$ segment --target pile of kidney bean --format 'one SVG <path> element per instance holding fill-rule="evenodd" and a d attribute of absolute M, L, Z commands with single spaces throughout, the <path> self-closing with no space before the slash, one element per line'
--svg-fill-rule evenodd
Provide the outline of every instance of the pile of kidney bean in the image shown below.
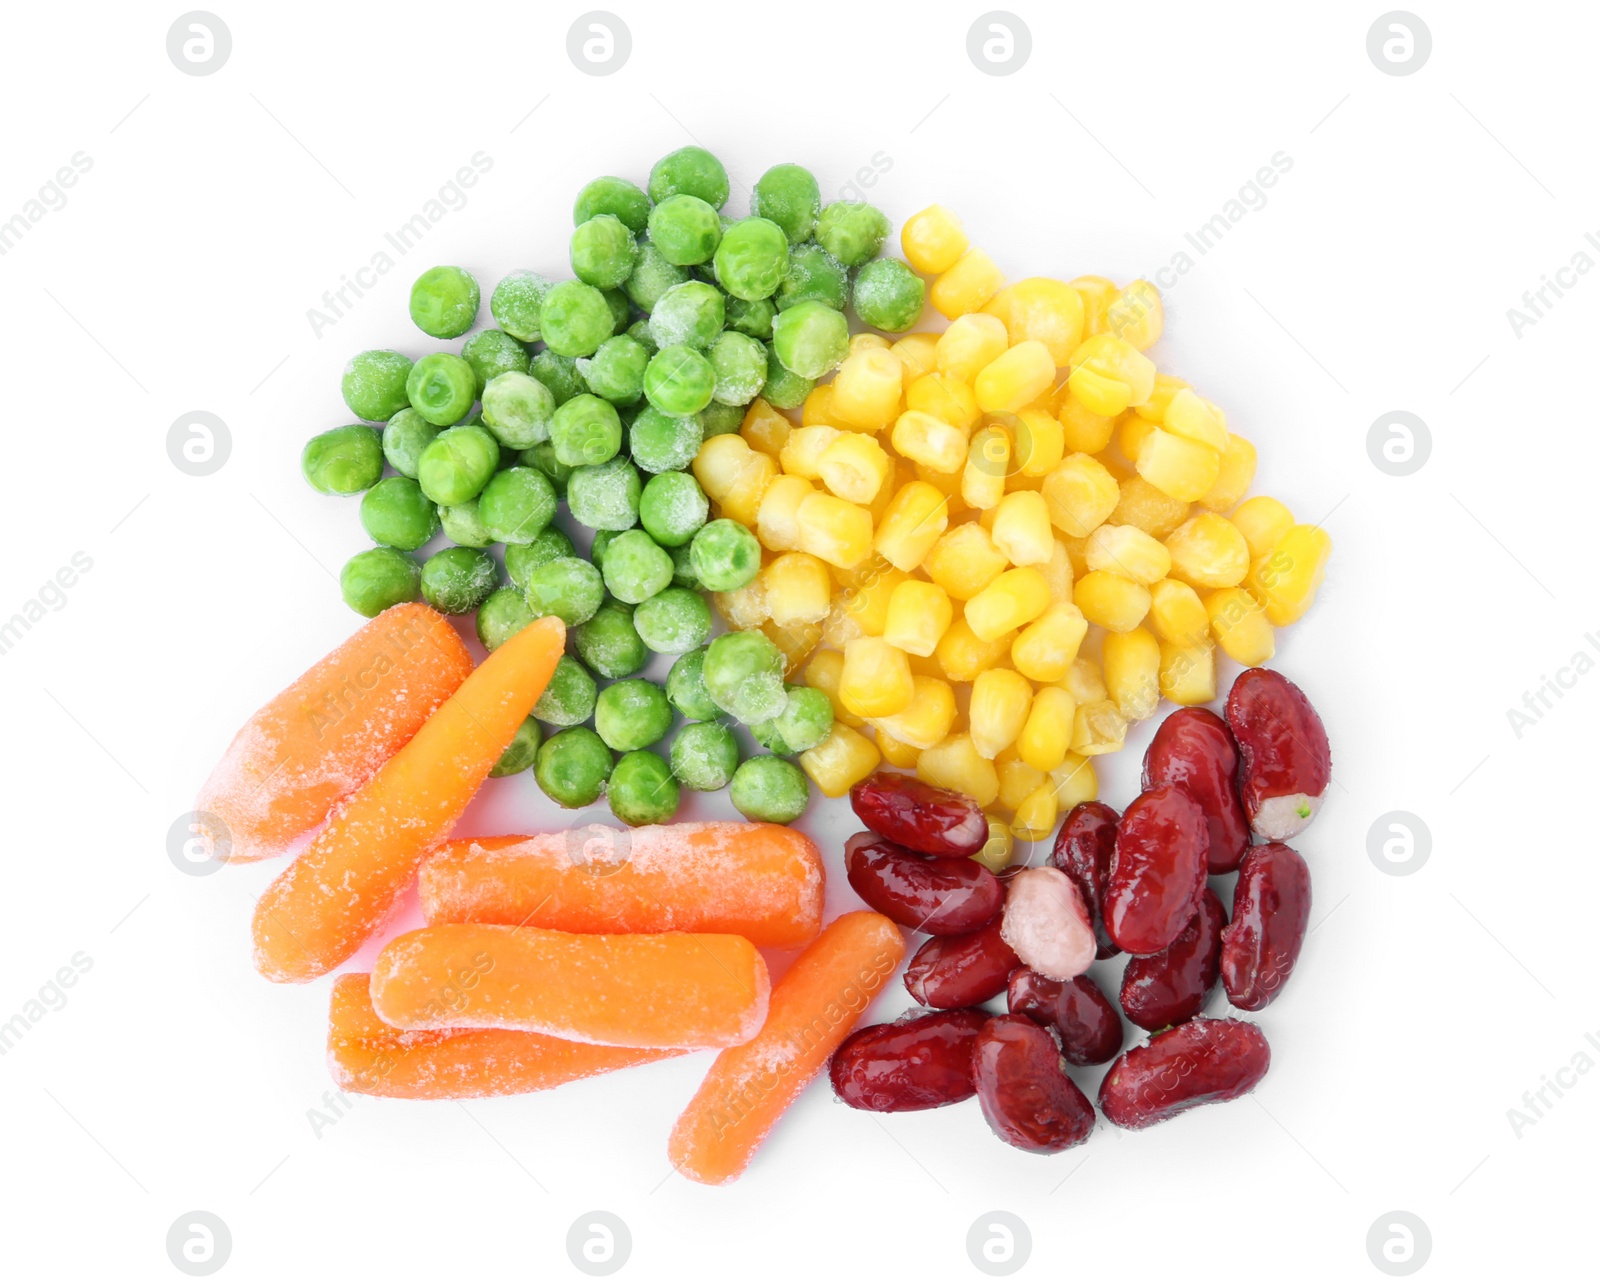
<path fill-rule="evenodd" d="M 1065 818 L 1045 864 L 991 872 L 972 858 L 989 838 L 987 820 L 973 800 L 904 775 L 877 772 L 851 790 L 851 802 L 866 828 L 845 845 L 848 882 L 868 905 L 912 930 L 928 933 L 904 972 L 905 987 L 922 1007 L 852 1034 L 834 1054 L 829 1072 L 837 1096 L 856 1108 L 890 1112 L 936 1108 L 975 1097 L 998 1137 L 1029 1152 L 1055 1153 L 1089 1139 L 1097 1110 L 1066 1070 L 1111 1062 L 1098 1088 L 1098 1111 L 1119 1128 L 1140 1129 L 1202 1104 L 1230 1100 L 1252 1090 L 1267 1072 L 1271 1052 L 1262 1030 L 1250 1022 L 1201 1014 L 1219 980 L 1233 1008 L 1254 1013 L 1268 1005 L 1287 984 L 1306 934 L 1312 897 L 1308 867 L 1289 841 L 1313 819 L 1330 780 L 1331 756 L 1324 726 L 1303 691 L 1277 672 L 1257 668 L 1237 678 L 1220 717 L 1205 708 L 1180 708 L 1163 722 L 1146 751 L 1140 795 L 1121 814 L 1099 801 L 1077 805 Z M 1092 962 L 1128 953 L 1116 1006 L 1085 972 Z M 1230 910 L 1207 879 L 1237 873 Z M 1151 1036 L 1123 1051 L 1123 1016 Z M 1006 1013 L 993 1013 L 983 1004 L 1004 993 Z"/>

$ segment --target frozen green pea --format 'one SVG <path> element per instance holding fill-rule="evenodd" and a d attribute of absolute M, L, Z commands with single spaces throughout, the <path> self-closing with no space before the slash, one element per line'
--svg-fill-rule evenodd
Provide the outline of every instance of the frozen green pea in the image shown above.
<path fill-rule="evenodd" d="M 770 719 L 782 712 L 786 704 L 784 681 L 785 661 L 777 646 L 758 629 L 723 634 L 710 642 L 702 664 L 702 675 L 707 692 L 721 710 L 748 725 Z"/>
<path fill-rule="evenodd" d="M 560 528 L 549 525 L 529 540 L 506 543 L 504 557 L 507 574 L 513 585 L 525 590 L 528 578 L 534 570 L 557 558 L 571 557 L 575 554 L 573 542 Z"/>
<path fill-rule="evenodd" d="M 773 349 L 786 369 L 804 378 L 815 380 L 836 367 L 848 353 L 849 339 L 848 323 L 843 313 L 818 301 L 807 301 L 781 311 L 774 323 Z"/>
<path fill-rule="evenodd" d="M 528 577 L 525 592 L 526 607 L 536 617 L 551 615 L 560 617 L 569 629 L 589 620 L 600 607 L 604 597 L 604 587 L 601 575 L 592 565 L 577 557 L 559 557 L 533 570 Z"/>
<path fill-rule="evenodd" d="M 386 421 L 408 405 L 407 381 L 413 364 L 409 358 L 393 350 L 371 350 L 359 353 L 350 359 L 341 376 L 341 393 L 349 409 L 361 419 L 371 421 Z"/>
<path fill-rule="evenodd" d="M 890 222 L 882 211 L 865 202 L 842 200 L 831 203 L 822 209 L 817 221 L 816 240 L 846 267 L 856 267 L 877 255 L 890 231 Z"/>
<path fill-rule="evenodd" d="M 619 533 L 605 548 L 602 559 L 602 570 L 607 590 L 617 599 L 630 604 L 639 604 L 671 584 L 673 569 L 671 557 L 641 528 Z"/>
<path fill-rule="evenodd" d="M 796 755 L 818 745 L 830 736 L 834 719 L 832 705 L 826 693 L 816 687 L 789 684 L 786 688 L 786 706 L 778 716 L 752 727 L 752 734 L 760 744 L 775 754 L 782 756 Z"/>
<path fill-rule="evenodd" d="M 808 301 L 815 301 L 843 311 L 848 299 L 848 270 L 828 251 L 815 243 L 808 243 L 796 248 L 791 254 L 785 277 L 775 296 L 776 307 L 781 312 Z"/>
<path fill-rule="evenodd" d="M 537 783 L 547 796 L 563 807 L 573 809 L 590 805 L 601 796 L 613 767 L 613 755 L 593 730 L 580 726 L 563 730 L 545 741 L 537 753 L 534 771 Z"/>
<path fill-rule="evenodd" d="M 602 295 L 610 310 L 612 321 L 612 334 L 624 333 L 633 320 L 633 308 L 629 299 L 625 292 L 619 288 L 602 290 Z"/>
<path fill-rule="evenodd" d="M 632 458 L 639 468 L 653 474 L 686 469 L 699 451 L 703 436 L 700 418 L 696 415 L 673 416 L 648 405 L 639 412 L 630 428 L 629 437 Z"/>
<path fill-rule="evenodd" d="M 801 407 L 815 385 L 815 381 L 795 374 L 784 367 L 772 345 L 767 345 L 767 379 L 759 395 L 773 407 L 780 410 L 789 410 Z"/>
<path fill-rule="evenodd" d="M 617 218 L 632 232 L 640 232 L 645 226 L 651 203 L 646 193 L 630 181 L 612 176 L 603 176 L 590 181 L 580 192 L 575 202 L 573 220 L 575 226 L 580 226 L 597 216 L 608 215 Z"/>
<path fill-rule="evenodd" d="M 622 426 L 617 410 L 609 402 L 593 394 L 580 394 L 562 404 L 556 411 L 550 423 L 550 437 L 557 461 L 574 467 L 599 465 L 612 459 L 621 450 Z"/>
<path fill-rule="evenodd" d="M 533 765 L 543 740 L 543 733 L 537 721 L 531 715 L 522 722 L 512 740 L 490 771 L 490 777 L 504 777 L 523 772 Z"/>
<path fill-rule="evenodd" d="M 593 617 L 575 629 L 573 636 L 574 649 L 587 666 L 605 678 L 615 680 L 637 673 L 649 662 L 650 652 L 634 627 L 632 607 L 614 599 L 607 599 Z"/>
<path fill-rule="evenodd" d="M 456 505 L 439 507 L 441 526 L 446 536 L 457 545 L 480 549 L 493 544 L 493 539 L 483 526 L 479 516 L 476 498 Z"/>
<path fill-rule="evenodd" d="M 714 286 L 700 281 L 688 281 L 671 288 L 661 296 L 649 318 L 650 332 L 658 350 L 675 345 L 685 345 L 703 350 L 715 341 L 723 328 L 725 317 L 725 296 Z"/>
<path fill-rule="evenodd" d="M 702 722 L 689 724 L 680 729 L 674 738 L 670 753 L 670 766 L 674 776 L 682 786 L 694 791 L 716 791 L 727 785 L 738 766 L 740 753 L 736 736 L 726 725 L 713 718 Z"/>
<path fill-rule="evenodd" d="M 696 532 L 691 542 L 691 557 L 696 577 L 706 589 L 716 592 L 725 592 L 737 590 L 748 584 L 760 571 L 761 548 L 758 540 L 742 523 L 722 517 L 707 523 Z"/>
<path fill-rule="evenodd" d="M 509 372 L 527 373 L 531 357 L 523 344 L 502 330 L 487 329 L 471 337 L 462 348 L 461 355 L 473 369 L 476 377 L 477 395 L 482 398 L 487 383 L 496 376 Z"/>
<path fill-rule="evenodd" d="M 496 542 L 528 542 L 544 530 L 555 516 L 558 502 L 551 481 L 538 470 L 523 466 L 516 466 L 496 473 L 478 497 L 480 521 Z"/>
<path fill-rule="evenodd" d="M 557 663 L 550 680 L 531 713 L 541 721 L 564 728 L 580 725 L 592 717 L 598 692 L 595 680 L 581 662 L 564 654 Z"/>
<path fill-rule="evenodd" d="M 777 305 L 772 299 L 748 301 L 732 298 L 725 304 L 725 320 L 727 328 L 763 341 L 771 338 L 772 324 L 777 312 Z"/>
<path fill-rule="evenodd" d="M 422 567 L 420 586 L 423 599 L 438 612 L 449 614 L 463 614 L 476 611 L 494 590 L 498 572 L 493 556 L 482 550 L 461 546 L 451 546 L 429 557 Z"/>
<path fill-rule="evenodd" d="M 656 753 L 637 749 L 618 758 L 605 791 L 609 807 L 619 820 L 631 827 L 666 823 L 676 814 L 680 801 L 680 789 L 666 761 Z"/>
<path fill-rule="evenodd" d="M 410 314 L 413 321 L 424 333 L 437 338 L 452 338 L 465 334 L 474 324 L 481 303 L 478 283 L 466 270 L 453 266 L 436 266 L 426 271 L 415 280 L 410 293 Z"/>
<path fill-rule="evenodd" d="M 737 298 L 753 300 L 771 297 L 783 281 L 788 267 L 789 243 L 783 230 L 771 220 L 753 216 L 734 223 L 725 231 L 714 254 L 714 268 L 717 280 L 724 289 Z"/>
<path fill-rule="evenodd" d="M 692 542 L 687 542 L 676 547 L 670 547 L 668 552 L 672 555 L 674 566 L 673 585 L 692 590 L 698 590 L 702 588 L 698 579 L 695 575 L 692 562 Z"/>
<path fill-rule="evenodd" d="M 490 594 L 479 607 L 475 623 L 478 639 L 486 650 L 493 651 L 533 621 L 534 617 L 520 593 L 513 587 L 501 587 Z"/>
<path fill-rule="evenodd" d="M 715 400 L 700 413 L 700 418 L 703 429 L 703 438 L 709 438 L 718 434 L 738 433 L 741 429 L 746 410 L 746 405 L 720 403 Z M 763 347 L 763 363 L 766 364 L 766 353 Z"/>
<path fill-rule="evenodd" d="M 706 149 L 691 145 L 679 149 L 663 157 L 652 167 L 647 186 L 649 198 L 659 204 L 678 194 L 689 194 L 707 203 L 715 210 L 719 210 L 727 201 L 730 189 L 728 174 L 721 162 Z"/>
<path fill-rule="evenodd" d="M 560 355 L 547 348 L 534 355 L 530 362 L 529 374 L 543 384 L 550 391 L 558 407 L 579 394 L 588 392 L 587 386 L 577 368 L 575 359 Z"/>
<path fill-rule="evenodd" d="M 589 559 L 597 568 L 602 565 L 605 551 L 614 538 L 621 535 L 620 531 L 606 530 L 599 530 L 594 533 L 589 553 Z"/>
<path fill-rule="evenodd" d="M 537 469 L 550 480 L 558 498 L 565 500 L 568 484 L 573 468 L 558 461 L 555 456 L 553 444 L 544 441 L 519 453 L 518 463 Z"/>
<path fill-rule="evenodd" d="M 376 431 L 367 425 L 352 424 L 321 433 L 308 440 L 302 452 L 301 467 L 306 481 L 319 492 L 332 495 L 352 495 L 372 487 L 382 475 L 384 458 L 380 437 Z"/>
<path fill-rule="evenodd" d="M 579 225 L 573 232 L 570 243 L 570 262 L 575 275 L 579 280 L 602 290 L 619 287 L 627 280 L 633 269 L 637 254 L 633 233 L 614 215 L 600 214 Z"/>
<path fill-rule="evenodd" d="M 527 270 L 517 270 L 503 277 L 492 293 L 490 303 L 491 314 L 500 329 L 520 341 L 530 343 L 541 339 L 540 312 L 542 303 L 552 284 L 541 275 Z"/>
<path fill-rule="evenodd" d="M 487 429 L 475 425 L 459 425 L 441 432 L 424 450 L 419 460 L 418 481 L 424 494 L 440 506 L 457 506 L 476 497 L 494 474 L 500 462 L 500 445 Z"/>
<path fill-rule="evenodd" d="M 707 355 L 715 374 L 713 402 L 734 406 L 745 406 L 757 396 L 766 381 L 767 361 L 765 348 L 759 341 L 735 331 L 725 331 L 712 346 Z"/>
<path fill-rule="evenodd" d="M 731 804 L 750 821 L 789 824 L 803 814 L 809 801 L 809 785 L 803 772 L 795 765 L 774 755 L 760 755 L 746 760 L 736 770 L 729 785 Z"/>
<path fill-rule="evenodd" d="M 633 270 L 622 288 L 635 306 L 648 313 L 653 311 L 661 297 L 672 287 L 689 280 L 689 270 L 672 262 L 648 239 L 640 240 Z"/>
<path fill-rule="evenodd" d="M 409 555 L 392 547 L 380 546 L 352 556 L 342 568 L 340 576 L 341 595 L 347 605 L 365 617 L 374 617 L 396 604 L 413 601 L 419 596 L 421 569 Z"/>
<path fill-rule="evenodd" d="M 817 181 L 810 171 L 797 164 L 785 163 L 770 167 L 756 183 L 751 196 L 751 212 L 774 223 L 782 229 L 790 245 L 799 245 L 811 236 L 820 208 L 820 191 Z"/>
<path fill-rule="evenodd" d="M 709 512 L 709 502 L 699 484 L 692 474 L 680 471 L 658 473 L 645 484 L 640 499 L 640 522 L 645 531 L 661 546 L 671 548 L 684 546 L 706 522 Z"/>
<path fill-rule="evenodd" d="M 711 610 L 703 595 L 691 590 L 669 586 L 640 603 L 634 613 L 634 625 L 644 643 L 653 651 L 668 655 L 682 655 L 706 643 L 712 631 Z"/>
<path fill-rule="evenodd" d="M 711 402 L 716 382 L 716 374 L 709 360 L 699 351 L 684 345 L 674 345 L 663 348 L 651 358 L 645 373 L 644 393 L 652 406 L 671 416 L 689 416 L 698 412 Z"/>
<path fill-rule="evenodd" d="M 703 665 L 707 649 L 701 646 L 678 658 L 669 670 L 666 686 L 667 697 L 672 706 L 687 719 L 699 721 L 712 721 L 721 716 L 722 711 L 712 699 L 704 684 Z"/>
<path fill-rule="evenodd" d="M 540 326 L 544 341 L 550 350 L 561 356 L 574 358 L 591 354 L 613 333 L 614 321 L 611 307 L 600 290 L 581 281 L 564 281 L 550 288 L 543 300 L 540 312 Z"/>
<path fill-rule="evenodd" d="M 389 465 L 402 475 L 415 479 L 421 453 L 440 431 L 438 427 L 431 424 L 412 408 L 407 407 L 394 414 L 382 432 L 382 452 Z"/>
<path fill-rule="evenodd" d="M 644 372 L 651 355 L 644 345 L 630 335 L 625 333 L 613 336 L 602 344 L 592 357 L 576 359 L 578 369 L 592 393 L 615 404 L 627 404 L 636 401 L 642 394 Z"/>
<path fill-rule="evenodd" d="M 672 722 L 672 711 L 663 689 L 649 680 L 634 678 L 617 681 L 600 691 L 595 712 L 595 728 L 608 747 L 619 752 L 638 750 L 659 741 L 666 733 Z"/>
<path fill-rule="evenodd" d="M 660 347 L 655 341 L 650 329 L 650 318 L 642 318 L 630 324 L 627 330 L 626 335 L 636 341 L 646 352 L 647 357 L 652 356 Z"/>
<path fill-rule="evenodd" d="M 867 325 L 883 331 L 903 332 L 911 329 L 921 316 L 926 288 L 924 281 L 899 259 L 884 258 L 870 261 L 857 270 L 852 293 L 855 312 Z"/>
<path fill-rule="evenodd" d="M 633 527 L 637 520 L 642 486 L 638 471 L 627 457 L 619 455 L 602 464 L 575 468 L 568 482 L 567 503 L 574 519 L 588 528 L 621 531 Z"/>
<path fill-rule="evenodd" d="M 401 474 L 380 479 L 363 495 L 359 513 L 360 521 L 368 536 L 380 546 L 391 546 L 404 551 L 414 550 L 423 545 L 439 530 L 438 507 L 423 494 L 417 481 Z"/>
<path fill-rule="evenodd" d="M 482 391 L 481 421 L 504 447 L 520 451 L 548 439 L 551 419 L 556 414 L 556 401 L 546 386 L 524 371 L 509 371 L 494 376 Z"/>
<path fill-rule="evenodd" d="M 439 426 L 453 425 L 465 417 L 476 399 L 476 376 L 469 364 L 456 354 L 435 353 L 425 356 L 413 365 L 407 380 L 407 395 L 411 406 L 428 421 Z"/>
<path fill-rule="evenodd" d="M 668 263 L 682 267 L 704 264 L 711 261 L 721 237 L 722 226 L 714 208 L 698 197 L 680 193 L 655 206 L 650 215 L 648 225 L 651 242 Z"/>

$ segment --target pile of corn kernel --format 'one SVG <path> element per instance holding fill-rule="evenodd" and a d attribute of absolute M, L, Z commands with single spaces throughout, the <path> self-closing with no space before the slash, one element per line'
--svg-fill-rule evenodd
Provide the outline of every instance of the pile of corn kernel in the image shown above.
<path fill-rule="evenodd" d="M 766 551 L 760 577 L 716 602 L 733 629 L 761 629 L 781 647 L 793 675 L 829 694 L 836 716 L 832 735 L 800 760 L 824 795 L 841 796 L 883 761 L 974 797 L 989 814 L 996 844 L 1049 837 L 1061 812 L 1098 794 L 1094 759 L 1120 750 L 1130 723 L 1152 716 L 1162 697 L 1186 706 L 1216 698 L 1216 649 L 1246 667 L 1273 657 L 1275 629 L 1295 622 L 1312 603 L 1330 551 L 1329 536 L 1269 496 L 1247 499 L 1257 455 L 1217 406 L 1144 356 L 1163 331 L 1162 299 L 1151 282 L 1032 277 L 1008 285 L 989 255 L 970 245 L 957 217 L 937 204 L 912 217 L 901 231 L 905 260 L 931 280 L 927 299 L 950 323 L 943 333 L 857 334 L 831 383 L 817 385 L 802 406 L 799 426 L 758 398 L 737 433 L 707 438 L 692 469 L 719 514 L 750 526 Z"/>

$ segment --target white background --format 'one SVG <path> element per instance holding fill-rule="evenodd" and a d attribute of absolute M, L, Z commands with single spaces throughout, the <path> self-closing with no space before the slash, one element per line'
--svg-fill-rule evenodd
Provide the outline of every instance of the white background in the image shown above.
<path fill-rule="evenodd" d="M 1519 739 L 1505 712 L 1581 649 L 1595 659 L 1593 346 L 1600 285 L 1587 277 L 1518 340 L 1505 312 L 1577 252 L 1600 221 L 1593 158 L 1595 11 L 1569 5 L 1431 5 L 1432 59 L 1414 76 L 1381 75 L 1365 51 L 1380 5 L 1022 5 L 1034 52 L 1014 76 L 980 75 L 965 50 L 980 4 L 623 5 L 633 57 L 615 76 L 582 76 L 565 54 L 576 5 L 216 4 L 234 39 L 228 65 L 206 78 L 178 73 L 164 47 L 178 5 L 15 6 L 7 16 L 3 220 L 81 149 L 93 168 L 0 262 L 7 557 L 0 564 L 0 619 L 16 611 L 79 550 L 94 566 L 0 663 L 8 835 L 0 910 L 0 1019 L 21 1007 L 80 950 L 94 965 L 0 1062 L 0 1253 L 9 1283 L 178 1282 L 163 1245 L 175 1216 L 199 1208 L 227 1222 L 235 1248 L 217 1283 L 582 1283 L 564 1251 L 568 1225 L 594 1208 L 627 1222 L 633 1282 L 980 1282 L 963 1245 L 974 1218 L 1001 1209 L 1028 1224 L 1034 1250 L 1017 1283 L 1180 1273 L 1187 1282 L 1378 1282 L 1365 1239 L 1380 1213 L 1411 1211 L 1432 1230 L 1431 1282 L 1539 1281 L 1588 1258 L 1600 1072 L 1583 1075 L 1518 1139 L 1506 1112 L 1572 1061 L 1600 1020 L 1593 956 L 1592 726 L 1600 679 L 1585 678 Z M 194 880 L 168 862 L 164 837 L 239 722 L 354 627 L 332 575 L 363 542 L 354 503 L 313 495 L 297 472 L 302 440 L 346 419 L 337 380 L 348 354 L 367 347 L 428 348 L 404 312 L 410 278 L 433 262 L 464 264 L 487 284 L 517 266 L 563 272 L 573 194 L 598 173 L 644 178 L 655 157 L 695 139 L 717 152 L 743 192 L 770 163 L 803 161 L 832 196 L 878 153 L 892 163 L 866 194 L 898 222 L 936 199 L 1012 274 L 1152 273 L 1280 150 L 1294 167 L 1170 293 L 1159 364 L 1197 383 L 1261 449 L 1258 485 L 1332 533 L 1335 560 L 1316 611 L 1282 638 L 1277 663 L 1319 702 L 1335 746 L 1337 786 L 1304 845 L 1316 886 L 1314 929 L 1291 985 L 1264 1016 L 1273 1069 L 1254 1097 L 1046 1158 L 1001 1146 L 971 1103 L 928 1115 L 865 1116 L 811 1087 L 734 1187 L 709 1191 L 670 1174 L 664 1143 L 709 1054 L 498 1103 L 359 1102 L 317 1139 L 307 1118 L 331 1086 L 322 1061 L 327 987 L 267 985 L 248 964 L 248 912 L 278 862 Z M 305 315 L 480 149 L 494 167 L 411 255 L 318 340 Z M 1422 471 L 1389 478 L 1367 458 L 1367 428 L 1393 408 L 1422 416 L 1435 446 Z M 224 469 L 195 479 L 168 462 L 167 428 L 194 408 L 221 416 L 234 442 Z M 1433 834 L 1428 864 L 1399 878 L 1369 860 L 1368 827 L 1390 809 L 1416 813 Z M 465 830 L 552 827 L 559 816 L 526 780 L 495 784 Z M 836 863 L 849 812 L 829 804 L 804 821 L 832 849 L 830 914 L 853 902 Z M 1141 735 L 1101 778 L 1115 806 L 1133 794 Z M 886 1019 L 906 1004 L 897 984 L 872 1013 Z"/>

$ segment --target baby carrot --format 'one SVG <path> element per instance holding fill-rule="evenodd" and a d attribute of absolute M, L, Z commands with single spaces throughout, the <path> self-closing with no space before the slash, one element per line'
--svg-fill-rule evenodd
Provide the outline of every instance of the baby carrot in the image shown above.
<path fill-rule="evenodd" d="M 429 924 L 499 923 L 587 933 L 709 932 L 742 935 L 760 947 L 799 948 L 814 939 L 820 929 L 825 876 L 816 844 L 798 830 L 767 823 L 694 822 L 620 830 L 597 825 L 562 832 L 448 841 L 429 855 L 418 874 L 422 909 Z"/>
<path fill-rule="evenodd" d="M 524 1031 L 488 1029 L 399 1030 L 384 1023 L 372 1007 L 367 974 L 343 974 L 335 980 L 330 1000 L 328 1062 L 335 1084 L 342 1090 L 380 1097 L 415 1099 L 449 1099 L 519 1094 L 547 1089 L 595 1075 L 676 1056 L 685 1051 L 582 1044 Z"/>
<path fill-rule="evenodd" d="M 892 921 L 876 912 L 861 911 L 844 914 L 829 925 L 795 961 L 772 991 L 767 1019 L 756 1038 L 720 1054 L 672 1131 L 668 1158 L 684 1176 L 704 1184 L 725 1184 L 737 1178 L 781 1115 L 828 1060 L 859 1017 L 890 980 L 901 959 L 905 942 Z"/>
<path fill-rule="evenodd" d="M 387 1023 L 401 1029 L 464 1028 L 520 1029 L 586 1043 L 649 1048 L 727 1047 L 747 1040 L 759 1030 L 767 1012 L 769 984 L 765 961 L 747 939 L 719 934 L 593 935 L 495 925 L 432 926 L 401 935 L 384 947 L 373 966 L 371 988 L 374 1011 Z"/>
<path fill-rule="evenodd" d="M 560 618 L 548 617 L 532 622 L 493 652 L 370 781 L 354 794 L 295 862 L 277 877 L 258 902 L 253 921 L 255 966 L 265 977 L 279 981 L 302 981 L 321 976 L 348 958 L 389 915 L 427 850 L 447 835 L 544 689 L 562 653 L 565 630 Z"/>
<path fill-rule="evenodd" d="M 473 670 L 470 656 L 448 621 L 426 605 L 409 603 L 392 607 L 365 625 L 264 706 L 239 731 L 202 788 L 196 805 L 197 825 L 216 852 L 238 863 L 270 856 L 325 819 L 335 806 L 371 778 Z"/>

